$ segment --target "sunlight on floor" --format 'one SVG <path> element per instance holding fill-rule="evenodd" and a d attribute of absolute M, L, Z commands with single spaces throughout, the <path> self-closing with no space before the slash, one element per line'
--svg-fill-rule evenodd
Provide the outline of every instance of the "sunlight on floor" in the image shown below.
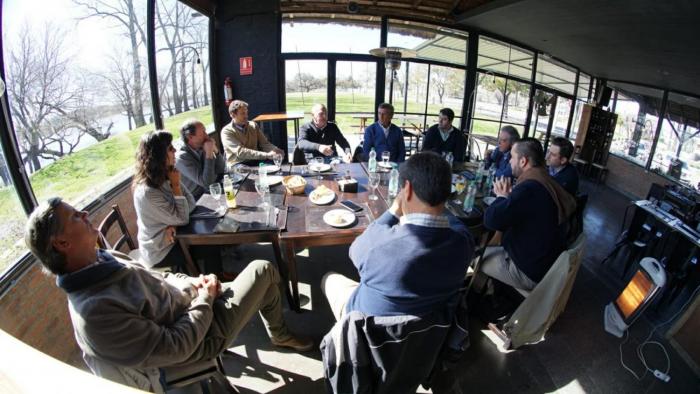
<path fill-rule="evenodd" d="M 575 379 L 565 386 L 555 391 L 558 393 L 585 393 L 585 391 L 581 385 L 579 384 L 578 380 Z"/>
<path fill-rule="evenodd" d="M 488 329 L 484 330 L 481 330 L 481 333 L 489 339 L 496 346 L 499 351 L 500 352 L 505 354 L 513 352 L 515 350 L 506 350 L 504 347 L 504 343 L 495 333 Z"/>

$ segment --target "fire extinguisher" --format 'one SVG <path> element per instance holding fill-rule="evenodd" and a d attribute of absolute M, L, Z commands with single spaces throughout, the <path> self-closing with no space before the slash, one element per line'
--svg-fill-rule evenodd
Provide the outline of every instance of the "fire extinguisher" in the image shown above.
<path fill-rule="evenodd" d="M 227 108 L 233 100 L 232 82 L 230 78 L 231 77 L 226 77 L 224 83 L 224 88 L 225 104 Z"/>

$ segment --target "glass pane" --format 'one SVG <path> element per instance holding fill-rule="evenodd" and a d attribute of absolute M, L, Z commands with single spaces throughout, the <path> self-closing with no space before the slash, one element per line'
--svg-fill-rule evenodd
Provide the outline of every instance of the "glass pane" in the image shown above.
<path fill-rule="evenodd" d="M 566 66 L 556 63 L 555 61 L 542 58 L 538 59 L 536 78 L 536 82 L 542 85 L 570 94 L 574 95 L 574 89 L 576 72 L 571 70 Z"/>
<path fill-rule="evenodd" d="M 427 90 L 428 72 L 428 65 L 426 64 L 407 62 L 402 62 L 401 68 L 394 73 L 393 96 L 392 104 L 394 105 L 396 114 L 403 113 L 418 114 L 422 115 L 425 111 Z M 391 70 L 387 70 L 387 77 L 386 82 L 388 87 L 390 83 L 391 74 Z M 387 89 L 387 98 L 389 97 Z"/>
<path fill-rule="evenodd" d="M 0 233 L 2 236 L 0 239 L 0 274 L 26 252 L 26 248 L 24 242 L 24 226 L 26 221 L 26 217 L 17 195 L 8 171 L 8 167 L 2 152 L 0 150 L 0 224 Z"/>
<path fill-rule="evenodd" d="M 585 103 L 582 101 L 577 100 L 575 106 L 574 116 L 572 122 L 569 139 L 575 140 L 577 134 L 579 129 L 582 111 Z"/>
<path fill-rule="evenodd" d="M 572 100 L 562 97 L 558 97 L 556 107 L 553 127 L 551 131 L 551 136 L 559 136 L 564 137 L 566 133 L 568 121 L 570 115 Z"/>
<path fill-rule="evenodd" d="M 615 111 L 618 115 L 617 125 L 613 137 L 610 152 L 621 156 L 642 165 L 646 165 L 653 141 L 653 137 L 657 127 L 658 117 L 658 109 L 660 105 L 660 99 L 638 95 L 629 94 L 618 91 Z"/>
<path fill-rule="evenodd" d="M 352 147 L 356 146 L 359 142 L 360 137 L 364 131 L 362 125 L 367 126 L 373 122 L 375 109 L 376 63 L 372 62 L 361 62 L 339 61 L 336 64 L 336 112 L 335 121 Z"/>
<path fill-rule="evenodd" d="M 584 73 L 580 73 L 579 76 L 578 88 L 577 95 L 577 99 L 587 103 L 589 99 L 590 77 Z"/>
<path fill-rule="evenodd" d="M 673 93 L 669 93 L 667 110 L 663 120 L 661 132 L 653 159 L 651 169 L 694 187 L 700 182 L 700 99 Z"/>
<path fill-rule="evenodd" d="M 534 99 L 529 136 L 540 139 L 542 141 L 544 141 L 549 124 L 550 115 L 553 107 L 554 96 L 551 94 L 538 89 L 535 94 Z"/>
<path fill-rule="evenodd" d="M 505 95 L 505 88 L 506 82 L 505 78 L 500 77 L 496 77 L 491 74 L 477 73 L 477 88 L 475 102 L 474 117 L 485 120 L 494 120 L 500 123 L 503 107 L 503 103 Z"/>
<path fill-rule="evenodd" d="M 17 2 L 3 8 L 4 55 L 7 80 L 7 94 L 13 123 L 30 182 L 38 199 L 44 200 L 52 196 L 60 196 L 80 209 L 132 174 L 136 148 L 141 134 L 152 129 L 150 109 L 145 36 L 141 32 L 146 30 L 146 0 L 132 0 L 130 9 L 123 3 L 96 2 L 93 8 L 70 2 L 53 3 Z M 122 15 L 130 16 L 125 23 Z"/>
<path fill-rule="evenodd" d="M 503 122 L 513 123 L 519 125 L 524 125 L 526 120 L 529 100 L 530 85 L 512 80 L 509 80 L 506 85 L 506 99 L 504 100 L 503 111 Z"/>
<path fill-rule="evenodd" d="M 472 132 L 475 134 L 483 134 L 492 136 L 497 137 L 500 129 L 498 122 L 486 121 L 487 120 L 474 119 L 472 123 Z"/>
<path fill-rule="evenodd" d="M 300 125 L 311 120 L 311 107 L 316 103 L 320 103 L 327 106 L 327 60 L 287 60 L 285 63 L 285 82 L 286 90 L 285 94 L 286 106 L 287 111 L 300 111 L 305 114 L 305 118 L 300 121 Z M 293 122 L 288 122 L 287 129 L 292 138 L 288 140 L 288 151 L 292 153 L 294 146 L 294 139 L 291 130 L 293 130 Z"/>
<path fill-rule="evenodd" d="M 282 53 L 311 52 L 323 52 L 346 53 L 368 54 L 371 49 L 379 47 L 380 41 L 380 17 L 338 15 L 333 20 L 326 15 L 312 15 L 284 14 L 282 24 Z"/>
<path fill-rule="evenodd" d="M 514 76 L 527 80 L 531 80 L 532 76 L 531 72 L 533 59 L 533 53 L 524 49 L 489 38 L 480 36 L 479 41 L 477 68 L 483 69 Z"/>
<path fill-rule="evenodd" d="M 155 18 L 157 68 L 160 103 L 165 129 L 173 133 L 178 133 L 183 117 L 200 119 L 211 131 L 213 127 L 213 118 L 209 99 L 208 72 L 209 68 L 208 27 L 209 19 L 178 0 L 161 0 L 156 2 L 156 20 Z M 175 120 L 171 118 L 181 113 Z"/>
<path fill-rule="evenodd" d="M 414 22 L 394 20 L 389 20 L 388 36 L 387 40 L 388 46 L 410 49 L 416 51 L 416 57 L 422 59 L 434 60 L 461 65 L 466 65 L 466 51 L 468 34 L 466 32 Z"/>

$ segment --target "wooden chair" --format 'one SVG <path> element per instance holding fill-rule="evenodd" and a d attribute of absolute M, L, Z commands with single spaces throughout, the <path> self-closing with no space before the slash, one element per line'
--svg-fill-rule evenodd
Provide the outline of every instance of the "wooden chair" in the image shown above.
<path fill-rule="evenodd" d="M 471 280 L 468 281 L 467 286 L 467 295 L 470 290 L 479 271 L 480 271 L 484 256 L 485 250 L 488 246 L 495 233 L 495 231 L 487 229 L 482 223 L 477 225 L 468 227 L 470 232 L 479 242 L 476 246 L 472 260 L 469 262 L 469 266 L 472 270 L 471 275 Z M 468 277 L 470 274 L 468 271 Z"/>
<path fill-rule="evenodd" d="M 98 241 L 99 248 L 107 249 L 120 250 L 125 243 L 126 243 L 129 248 L 128 255 L 135 260 L 140 260 L 140 253 L 129 231 L 119 207 L 115 204 L 110 212 L 102 221 L 98 227 L 99 234 Z M 107 239 L 107 235 L 112 227 L 116 223 L 121 231 L 121 235 L 113 245 Z"/>

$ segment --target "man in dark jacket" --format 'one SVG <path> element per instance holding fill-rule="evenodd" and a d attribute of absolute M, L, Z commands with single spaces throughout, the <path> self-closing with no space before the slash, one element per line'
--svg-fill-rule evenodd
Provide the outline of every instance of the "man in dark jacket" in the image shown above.
<path fill-rule="evenodd" d="M 328 122 L 327 108 L 322 104 L 315 104 L 311 109 L 313 120 L 302 126 L 299 131 L 298 148 L 305 153 L 311 153 L 315 156 L 342 156 L 346 163 L 351 161 L 350 146 L 336 124 Z M 336 143 L 341 147 L 342 153 L 339 155 L 336 149 Z"/>
<path fill-rule="evenodd" d="M 511 150 L 514 143 L 519 140 L 520 136 L 516 128 L 507 124 L 501 128 L 498 137 L 498 147 L 486 157 L 486 168 L 489 169 L 492 165 L 495 169 L 495 174 L 496 178 L 505 177 L 512 178 L 513 176 L 510 163 L 511 155 Z"/>
<path fill-rule="evenodd" d="M 550 175 L 566 190 L 575 197 L 578 191 L 579 179 L 578 173 L 575 167 L 570 163 L 574 152 L 573 144 L 567 139 L 562 137 L 556 137 L 552 139 L 546 157 L 546 161 Z"/>
<path fill-rule="evenodd" d="M 177 159 L 175 166 L 182 175 L 181 181 L 197 201 L 204 194 L 209 192 L 209 185 L 218 181 L 226 171 L 226 162 L 224 153 L 219 151 L 216 142 L 208 136 L 204 124 L 196 119 L 190 119 L 183 124 L 180 131 L 182 139 L 184 143 L 176 154 Z"/>
<path fill-rule="evenodd" d="M 576 206 L 574 198 L 548 175 L 544 166 L 544 153 L 540 142 L 532 138 L 525 138 L 515 143 L 511 152 L 511 161 L 512 173 L 518 180 L 516 186 L 511 188 L 511 178 L 505 177 L 497 179 L 493 189 L 496 199 L 485 212 L 484 223 L 487 228 L 503 232 L 501 247 L 491 247 L 486 250 L 482 270 L 484 274 L 516 288 L 531 291 L 544 276 L 565 247 L 565 235 L 562 226 L 574 211 Z"/>
<path fill-rule="evenodd" d="M 426 134 L 423 145 L 423 151 L 433 151 L 440 154 L 447 152 L 451 152 L 455 162 L 463 162 L 464 160 L 466 146 L 465 139 L 462 133 L 451 124 L 454 118 L 454 111 L 449 108 L 442 108 L 439 113 L 439 123 L 434 125 L 429 128 Z"/>

